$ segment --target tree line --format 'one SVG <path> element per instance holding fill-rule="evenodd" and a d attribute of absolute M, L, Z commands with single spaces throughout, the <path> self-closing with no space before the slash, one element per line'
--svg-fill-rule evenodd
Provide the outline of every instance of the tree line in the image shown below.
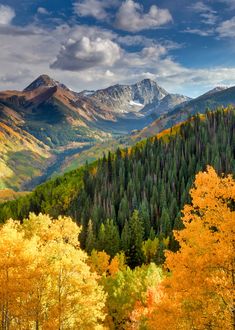
<path fill-rule="evenodd" d="M 166 260 L 162 268 L 153 263 L 136 267 L 132 269 L 126 265 L 124 252 L 118 253 L 112 257 L 104 251 L 91 250 L 90 256 L 81 249 L 78 237 L 81 228 L 74 223 L 71 218 L 65 217 L 53 219 L 47 215 L 38 215 L 32 214 L 22 222 L 10 220 L 0 226 L 0 329 L 5 330 L 16 329 L 55 330 L 62 329 L 66 330 L 87 329 L 93 330 L 110 329 L 149 329 L 175 330 L 182 329 L 224 329 L 233 330 L 235 325 L 234 287 L 235 267 L 234 253 L 235 219 L 235 182 L 232 175 L 218 176 L 215 170 L 208 166 L 206 171 L 199 173 L 190 192 L 192 203 L 184 205 L 182 221 L 185 229 L 174 231 L 174 236 L 180 247 L 177 252 L 166 251 Z M 130 222 L 139 221 L 135 210 Z"/>
<path fill-rule="evenodd" d="M 209 111 L 204 115 L 197 115 L 181 125 L 161 134 L 161 138 L 155 137 L 139 142 L 136 146 L 105 155 L 98 161 L 50 181 L 40 186 L 31 194 L 12 202 L 0 205 L 0 220 L 10 218 L 23 219 L 32 211 L 36 213 L 43 212 L 56 216 L 60 214 L 72 216 L 83 228 L 80 237 L 81 245 L 89 254 L 93 249 L 105 251 L 112 257 L 120 251 L 124 251 L 129 265 L 133 267 L 141 264 L 147 260 L 162 263 L 164 259 L 163 249 L 168 248 L 174 251 L 178 249 L 178 244 L 172 235 L 172 231 L 183 227 L 181 219 L 181 210 L 184 204 L 190 202 L 189 191 L 197 172 L 205 169 L 207 164 L 211 165 L 220 173 L 235 173 L 235 141 L 234 136 L 235 114 L 233 109 L 219 109 L 213 113 Z"/>

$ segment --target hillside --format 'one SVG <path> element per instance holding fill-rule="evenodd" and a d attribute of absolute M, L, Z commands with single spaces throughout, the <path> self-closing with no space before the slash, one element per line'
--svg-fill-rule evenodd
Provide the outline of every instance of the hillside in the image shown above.
<path fill-rule="evenodd" d="M 145 79 L 132 85 L 114 85 L 102 90 L 77 92 L 71 90 L 63 84 L 46 75 L 41 75 L 22 91 L 6 91 L 0 92 L 0 122 L 2 134 L 0 143 L 1 165 L 0 189 L 31 190 L 51 177 L 75 168 L 86 163 L 86 161 L 92 162 L 102 156 L 103 152 L 114 151 L 118 146 L 123 147 L 130 146 L 140 139 L 154 135 L 178 123 L 185 121 L 189 116 L 198 112 L 204 113 L 207 107 L 214 108 L 219 105 L 226 105 L 235 103 L 235 88 L 224 89 L 219 87 L 193 100 L 185 96 L 169 93 L 155 82 L 149 79 Z"/>
<path fill-rule="evenodd" d="M 78 93 L 71 90 L 63 84 L 46 75 L 41 75 L 22 91 L 0 91 L 0 122 L 2 134 L 0 143 L 1 165 L 0 189 L 8 188 L 16 190 L 30 190 L 67 166 L 72 167 L 73 160 L 72 156 L 92 147 L 94 151 L 94 158 L 100 157 L 99 146 L 93 147 L 96 143 L 105 143 L 109 145 L 109 140 L 114 141 L 114 145 L 117 146 L 116 137 L 128 133 L 134 129 L 143 127 L 153 120 L 149 113 L 144 112 L 144 107 L 151 107 L 151 112 L 158 116 L 163 112 L 165 113 L 176 104 L 182 101 L 182 97 L 178 97 L 168 106 L 158 112 L 158 106 L 170 94 L 153 81 L 147 79 L 133 85 L 115 85 L 103 90 L 94 91 L 93 93 L 83 92 Z"/>
<path fill-rule="evenodd" d="M 155 112 L 151 113 L 151 105 L 146 105 L 142 111 L 146 113 L 149 112 L 153 121 L 141 130 L 133 130 L 131 134 L 121 138 L 122 139 L 112 139 L 104 143 L 99 143 L 88 150 L 83 151 L 79 154 L 74 155 L 65 159 L 60 169 L 61 172 L 66 172 L 79 166 L 83 165 L 88 161 L 90 162 L 102 156 L 102 153 L 106 153 L 110 150 L 113 151 L 120 145 L 120 147 L 127 146 L 131 146 L 141 139 L 153 136 L 171 127 L 187 120 L 192 115 L 198 113 L 204 114 L 207 109 L 213 110 L 218 106 L 226 107 L 231 104 L 235 104 L 235 88 L 216 87 L 203 95 L 195 99 L 190 99 L 184 96 L 173 94 L 168 94 L 159 101 L 158 106 L 159 115 L 169 109 L 175 109 L 161 116 L 156 119 Z"/>
<path fill-rule="evenodd" d="M 48 146 L 20 127 L 20 125 L 23 120 L 22 116 L 13 110 L 0 103 L 0 177 L 0 189 L 9 188 L 9 187 L 17 190 L 18 187 L 24 184 L 25 180 L 42 174 L 43 171 L 51 156 Z"/>
<path fill-rule="evenodd" d="M 170 127 L 177 123 L 182 122 L 186 120 L 191 116 L 197 113 L 205 113 L 208 109 L 213 110 L 219 107 L 226 107 L 230 105 L 232 106 L 235 105 L 235 87 L 227 88 L 218 87 L 198 97 L 187 102 L 177 106 L 171 111 L 157 119 L 147 126 L 135 134 L 135 137 L 139 139 L 151 136 L 158 133 L 162 130 Z"/>
<path fill-rule="evenodd" d="M 21 219 L 28 216 L 30 211 L 48 213 L 54 216 L 61 214 L 66 214 L 70 215 L 83 225 L 83 232 L 81 238 L 82 247 L 86 247 L 86 241 L 89 219 L 92 219 L 93 226 L 94 242 L 98 239 L 101 224 L 105 222 L 107 218 L 113 219 L 113 225 L 119 233 L 120 244 L 117 250 L 122 246 L 128 257 L 128 247 L 124 248 L 125 233 L 128 229 L 128 223 L 133 211 L 137 208 L 141 214 L 145 240 L 154 232 L 160 240 L 170 236 L 170 247 L 174 249 L 174 243 L 171 239 L 172 229 L 181 226 L 179 219 L 182 206 L 189 201 L 188 193 L 197 172 L 204 169 L 207 164 L 213 165 L 219 173 L 235 173 L 235 141 L 234 136 L 235 114 L 234 110 L 209 112 L 204 116 L 197 116 L 186 122 L 162 133 L 158 136 L 140 142 L 132 148 L 117 151 L 98 161 L 52 180 L 36 188 L 34 192 L 16 201 L 6 203 L 0 206 L 0 217 L 2 221 L 10 217 Z M 101 243 L 100 249 L 107 249 Z"/>

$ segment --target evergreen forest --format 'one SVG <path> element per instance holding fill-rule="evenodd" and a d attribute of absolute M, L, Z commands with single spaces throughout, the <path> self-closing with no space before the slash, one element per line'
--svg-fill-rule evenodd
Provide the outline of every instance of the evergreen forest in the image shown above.
<path fill-rule="evenodd" d="M 153 261 L 158 264 L 162 264 L 164 260 L 164 252 L 166 248 L 176 252 L 179 246 L 172 234 L 173 230 L 183 228 L 181 217 L 181 211 L 184 205 L 190 202 L 189 192 L 195 178 L 196 173 L 205 169 L 208 164 L 214 167 L 219 175 L 231 173 L 235 173 L 235 116 L 234 109 L 219 109 L 213 113 L 209 111 L 204 115 L 196 115 L 184 123 L 163 132 L 157 136 L 139 142 L 133 147 L 106 154 L 100 160 L 52 180 L 36 188 L 34 192 L 18 199 L 0 205 L 0 221 L 10 218 L 23 220 L 32 212 L 37 214 L 41 212 L 56 217 L 63 215 L 71 216 L 83 228 L 80 237 L 81 247 L 89 253 L 94 249 L 98 251 L 104 251 L 113 258 L 119 252 L 124 252 L 128 265 L 133 268 L 144 263 Z"/>

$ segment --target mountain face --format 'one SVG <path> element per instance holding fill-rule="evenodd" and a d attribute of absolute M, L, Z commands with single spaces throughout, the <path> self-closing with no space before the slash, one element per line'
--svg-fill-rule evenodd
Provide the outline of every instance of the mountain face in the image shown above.
<path fill-rule="evenodd" d="M 211 95 L 218 92 L 222 91 L 228 88 L 229 87 L 220 86 L 216 86 L 216 87 L 210 90 L 204 94 L 203 95 L 203 96 L 207 95 Z"/>
<path fill-rule="evenodd" d="M 192 100 L 188 97 L 183 95 L 175 94 L 167 94 L 166 96 L 157 102 L 157 101 L 154 102 L 147 105 L 142 109 L 142 113 L 151 115 L 153 119 L 169 112 L 169 109 L 173 109 L 179 105 L 181 105 L 185 104 L 189 101 Z"/>
<path fill-rule="evenodd" d="M 185 96 L 176 94 L 170 94 L 155 82 L 149 79 L 145 79 L 133 85 L 115 85 L 102 90 L 76 92 L 71 90 L 63 84 L 45 75 L 41 75 L 22 91 L 0 91 L 0 170 L 2 169 L 0 177 L 0 188 L 29 189 L 42 182 L 50 175 L 60 170 L 65 158 L 72 159 L 83 150 L 89 148 L 93 145 L 130 133 L 134 130 L 140 131 L 138 138 L 156 133 L 176 123 L 184 120 L 191 114 L 198 112 L 204 112 L 206 107 L 210 108 L 235 102 L 235 87 L 228 89 L 217 88 L 197 98 L 192 100 Z M 34 179 L 39 176 L 39 180 Z"/>
<path fill-rule="evenodd" d="M 36 79 L 28 86 L 23 90 L 26 91 L 33 91 L 40 87 L 60 87 L 66 90 L 69 90 L 66 86 L 57 81 L 56 81 L 47 75 L 41 75 Z"/>
<path fill-rule="evenodd" d="M 0 189 L 4 189 L 10 187 L 16 190 L 32 177 L 41 175 L 43 173 L 45 166 L 50 163 L 50 158 L 52 158 L 49 147 L 29 133 L 21 127 L 24 123 L 24 119 L 20 113 L 0 103 Z"/>
<path fill-rule="evenodd" d="M 73 142 L 82 143 L 89 143 L 109 138 L 112 133 L 124 134 L 129 133 L 132 129 L 142 128 L 153 121 L 150 114 L 154 113 L 157 117 L 161 114 L 167 112 L 177 104 L 185 100 L 185 97 L 179 96 L 172 96 L 155 82 L 147 79 L 133 85 L 118 85 L 112 86 L 106 89 L 90 92 L 85 91 L 80 93 L 75 92 L 46 75 L 41 75 L 27 87 L 22 91 L 10 91 L 0 92 L 0 103 L 16 112 L 22 121 L 18 125 L 44 143 L 52 148 L 66 145 Z M 171 97 L 171 102 L 166 101 Z"/>
<path fill-rule="evenodd" d="M 157 111 L 157 107 L 164 98 L 170 95 L 155 82 L 147 79 L 133 85 L 117 85 L 101 90 L 90 92 L 86 91 L 78 93 L 71 90 L 61 83 L 45 75 L 41 75 L 22 91 L 0 91 L 0 154 L 1 158 L 0 165 L 1 172 L 0 181 L 0 188 L 20 188 L 29 189 L 41 182 L 33 179 L 38 176 L 45 180 L 45 173 L 53 173 L 59 166 L 65 156 L 71 156 L 89 147 L 96 142 L 109 139 L 115 134 L 126 134 L 137 128 L 140 129 L 147 125 L 153 120 L 149 113 L 143 111 L 145 107 L 152 106 L 152 111 Z M 32 181 L 33 185 L 27 185 L 27 180 Z M 163 111 L 168 111 L 167 106 Z"/>
<path fill-rule="evenodd" d="M 169 128 L 174 125 L 182 122 L 186 120 L 191 116 L 197 113 L 205 113 L 207 109 L 214 110 L 219 107 L 226 107 L 230 105 L 235 106 L 235 87 L 227 88 L 221 87 L 217 87 L 212 90 L 194 99 L 189 100 L 180 104 L 166 114 L 159 118 L 158 118 L 149 125 L 144 128 L 135 134 L 135 137 L 139 139 L 147 137 L 156 134 L 165 129 Z"/>
<path fill-rule="evenodd" d="M 154 102 L 158 102 L 170 93 L 162 88 L 155 82 L 149 79 L 145 79 L 140 82 L 133 85 L 118 85 L 112 86 L 106 89 L 101 90 L 88 94 L 84 96 L 91 100 L 97 105 L 101 107 L 104 107 L 115 113 L 119 115 L 130 113 L 139 113 L 145 106 Z"/>

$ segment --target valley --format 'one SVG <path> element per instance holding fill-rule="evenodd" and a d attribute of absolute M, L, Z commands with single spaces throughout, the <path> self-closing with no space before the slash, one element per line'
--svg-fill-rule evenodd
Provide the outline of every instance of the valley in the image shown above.
<path fill-rule="evenodd" d="M 155 82 L 149 79 L 145 79 L 133 85 L 114 85 L 102 90 L 77 92 L 71 90 L 61 83 L 46 75 L 41 75 L 22 91 L 6 91 L 0 92 L 0 128 L 2 132 L 1 139 L 1 169 L 0 185 L 1 189 L 13 189 L 17 191 L 31 190 L 51 177 L 63 172 L 99 158 L 102 154 L 119 147 L 131 146 L 141 138 L 146 138 L 185 120 L 190 116 L 198 112 L 204 113 L 207 108 L 213 109 L 219 106 L 226 106 L 235 104 L 235 97 L 234 88 L 216 88 L 195 99 L 191 99 L 185 96 L 169 93 Z"/>
<path fill-rule="evenodd" d="M 235 66 L 235 0 L 73 0 L 69 1 L 5 0 L 0 3 L 0 267 L 0 330 L 235 330 Z"/>
<path fill-rule="evenodd" d="M 59 172 L 61 173 L 60 171 L 67 157 L 71 157 L 76 154 L 79 158 L 79 154 L 86 150 L 91 148 L 91 144 L 85 144 L 79 147 L 65 149 L 64 151 L 60 151 L 53 155 L 53 159 L 48 167 L 43 170 L 43 174 L 40 176 L 35 177 L 31 180 L 21 186 L 22 191 L 30 191 L 36 187 L 37 186 L 48 180 L 54 175 Z"/>

